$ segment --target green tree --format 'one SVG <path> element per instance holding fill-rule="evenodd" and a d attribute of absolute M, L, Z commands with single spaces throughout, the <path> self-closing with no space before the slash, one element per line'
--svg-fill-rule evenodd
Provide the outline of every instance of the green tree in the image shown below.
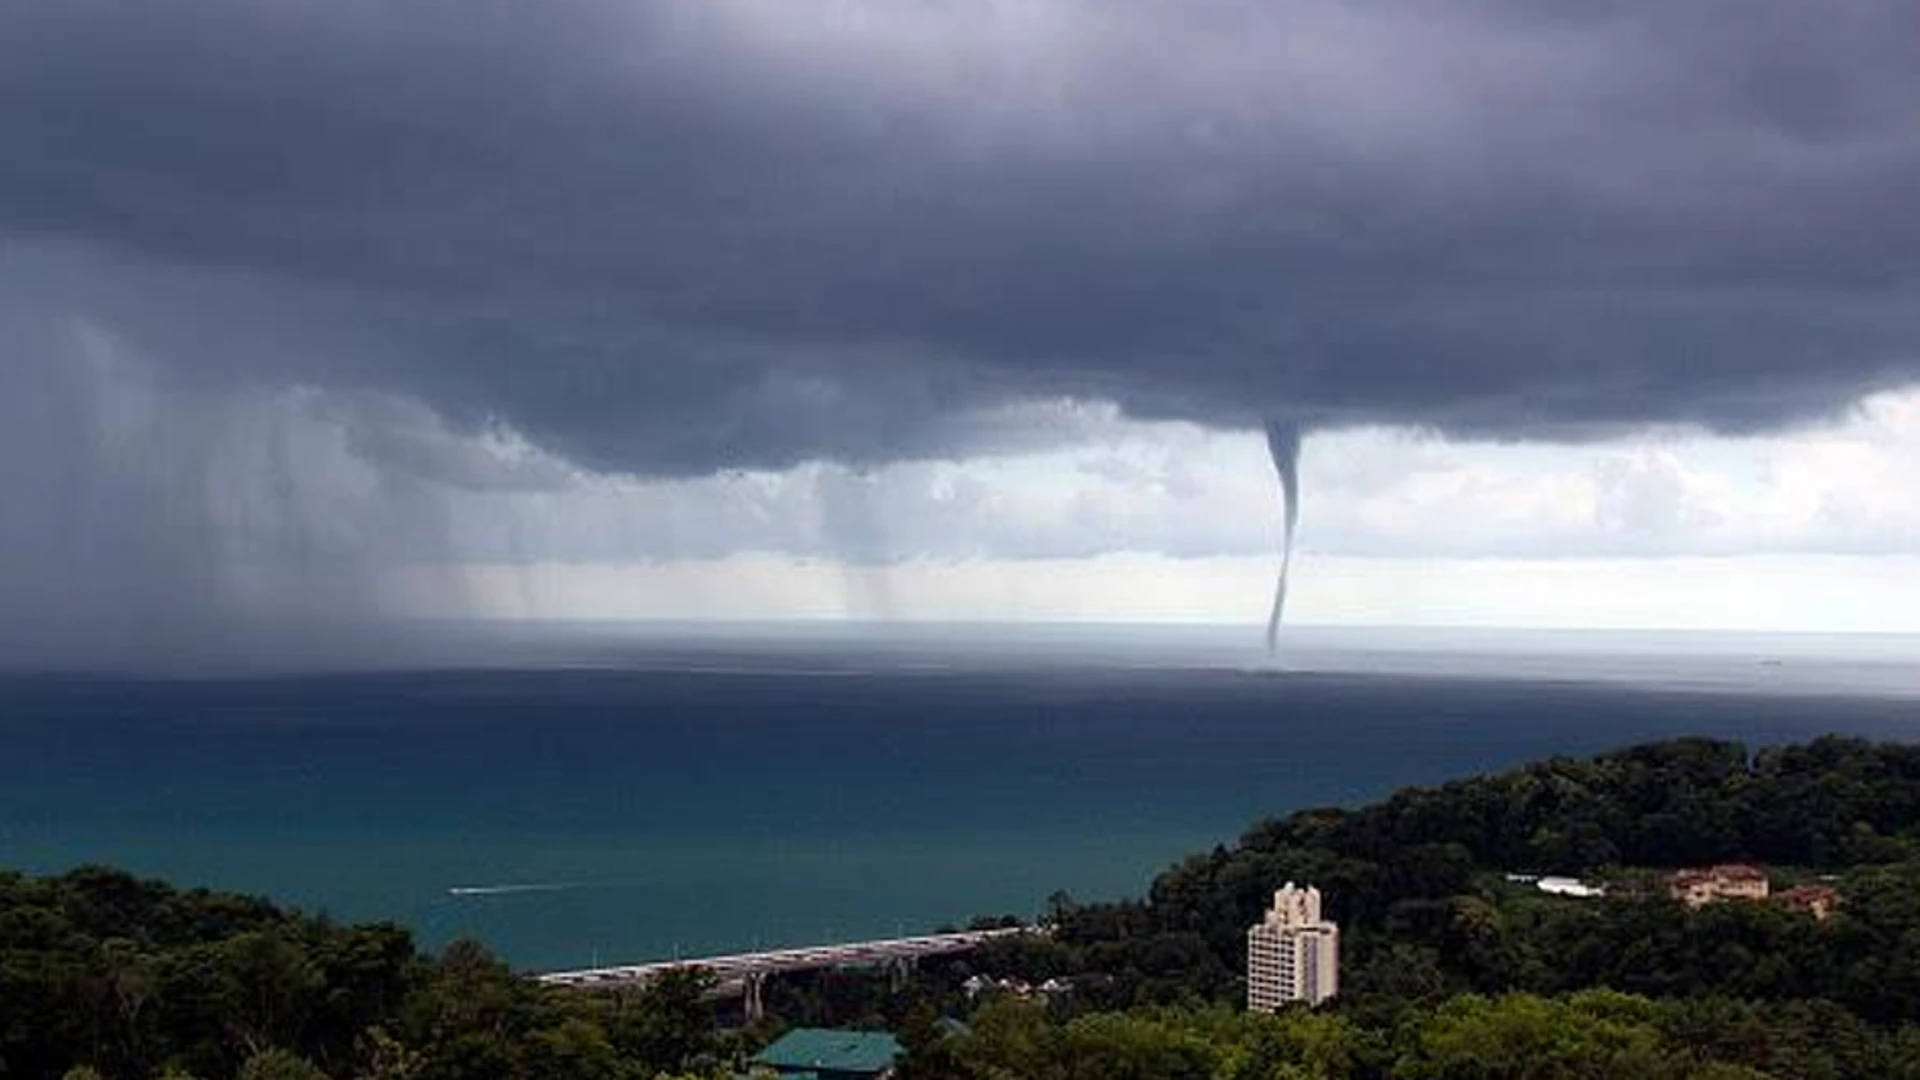
<path fill-rule="evenodd" d="M 668 972 L 638 992 L 617 997 L 609 1023 L 611 1040 L 620 1053 L 646 1073 L 677 1071 L 707 1065 L 717 1056 L 714 1008 L 707 994 L 714 981 L 708 972 L 683 969 Z"/>
<path fill-rule="evenodd" d="M 540 989 L 515 976 L 480 944 L 465 940 L 450 943 L 435 961 L 422 967 L 418 984 L 405 1001 L 397 1036 L 426 1055 L 421 1074 L 427 1080 L 501 1080 L 521 1076 L 521 1050 L 540 1000 Z"/>
<path fill-rule="evenodd" d="M 325 985 L 325 979 L 304 944 L 280 930 L 242 933 L 220 946 L 220 958 L 230 989 L 228 1023 L 242 1046 L 257 1056 L 272 1047 L 298 1044 Z"/>
<path fill-rule="evenodd" d="M 358 1041 L 357 1048 L 363 1065 L 358 1075 L 358 1080 L 415 1080 L 424 1073 L 425 1056 L 401 1042 L 378 1025 L 368 1029 Z"/>
<path fill-rule="evenodd" d="M 276 1047 L 252 1054 L 243 1065 L 237 1076 L 237 1080 L 328 1080 L 326 1074 L 310 1062 L 291 1052 Z"/>
<path fill-rule="evenodd" d="M 1562 1078 L 1614 1078 L 1644 1080 L 1675 1075 L 1679 1067 L 1665 1052 L 1648 1002 L 1610 993 L 1591 993 L 1561 1001 L 1520 994 L 1498 999 L 1468 995 L 1452 998 L 1417 1026 L 1411 1047 L 1395 1071 L 1407 1080 L 1558 1080 Z"/>
<path fill-rule="evenodd" d="M 633 1071 L 622 1059 L 599 1024 L 576 1017 L 566 1019 L 554 1026 L 534 1032 L 529 1041 L 526 1058 L 528 1075 L 546 1080 L 617 1080 Z M 641 1074 L 649 1076 L 660 1070 L 641 1070 Z"/>

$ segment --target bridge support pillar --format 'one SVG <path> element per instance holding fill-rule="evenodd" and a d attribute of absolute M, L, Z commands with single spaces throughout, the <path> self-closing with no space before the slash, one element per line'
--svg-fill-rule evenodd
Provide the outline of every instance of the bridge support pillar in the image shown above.
<path fill-rule="evenodd" d="M 754 972 L 745 975 L 745 985 L 744 1008 L 746 1020 L 750 1023 L 758 1022 L 764 1018 L 765 1012 L 763 989 L 768 975 L 763 972 Z"/>
<path fill-rule="evenodd" d="M 910 981 L 917 968 L 917 958 L 911 954 L 892 958 L 887 964 L 887 968 L 891 988 L 895 993 L 903 990 Z"/>

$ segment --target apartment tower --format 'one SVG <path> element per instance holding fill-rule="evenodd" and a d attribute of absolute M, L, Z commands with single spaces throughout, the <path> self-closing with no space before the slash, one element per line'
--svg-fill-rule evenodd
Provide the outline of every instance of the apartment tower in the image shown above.
<path fill-rule="evenodd" d="M 1311 886 L 1298 888 L 1291 882 L 1275 893 L 1273 903 L 1261 922 L 1248 930 L 1248 1009 L 1272 1013 L 1288 1002 L 1302 1001 L 1315 1006 L 1338 993 L 1338 925 L 1322 919 L 1320 890 Z"/>

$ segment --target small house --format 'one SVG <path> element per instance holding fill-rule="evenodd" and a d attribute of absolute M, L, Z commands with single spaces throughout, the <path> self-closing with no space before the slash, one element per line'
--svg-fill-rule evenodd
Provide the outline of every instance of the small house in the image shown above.
<path fill-rule="evenodd" d="M 770 1072 L 777 1077 L 799 1080 L 805 1077 L 816 1077 L 820 1080 L 886 1080 L 894 1074 L 905 1048 L 889 1033 L 830 1029 L 798 1028 L 788 1032 L 751 1059 L 755 1073 Z"/>
<path fill-rule="evenodd" d="M 1807 913 L 1819 921 L 1825 921 L 1839 904 L 1839 895 L 1836 890 L 1825 886 L 1812 885 L 1792 888 L 1776 895 L 1774 899 L 1790 909 Z"/>

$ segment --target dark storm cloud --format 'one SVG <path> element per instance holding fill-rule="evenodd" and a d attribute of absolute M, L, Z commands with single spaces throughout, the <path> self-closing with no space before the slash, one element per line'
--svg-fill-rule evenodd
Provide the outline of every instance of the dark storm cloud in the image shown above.
<path fill-rule="evenodd" d="M 0 10 L 0 224 L 57 305 L 107 321 L 190 378 L 287 380 L 416 395 L 456 422 L 506 425 L 587 467 L 679 474 L 829 455 L 862 463 L 942 450 L 982 437 L 971 418 L 996 405 L 1057 395 L 1113 398 L 1137 413 L 1240 425 L 1283 414 L 1309 426 L 1388 421 L 1516 437 L 1571 437 L 1662 421 L 1747 430 L 1807 418 L 1919 375 L 1920 9 L 1905 1 L 1681 0 L 1587 4 L 1566 15 L 1515 0 L 1263 2 L 900 0 L 288 0 L 15 0 Z"/>

